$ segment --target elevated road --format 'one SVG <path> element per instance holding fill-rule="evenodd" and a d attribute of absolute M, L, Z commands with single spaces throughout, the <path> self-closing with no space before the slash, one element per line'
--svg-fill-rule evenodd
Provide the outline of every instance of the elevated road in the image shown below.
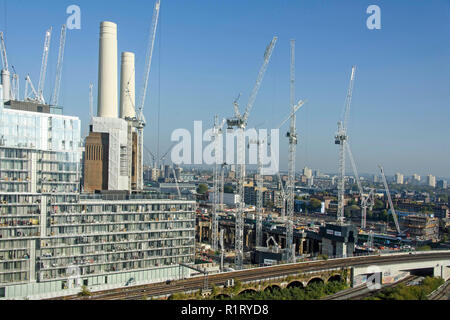
<path fill-rule="evenodd" d="M 450 251 L 429 251 L 431 252 L 393 254 L 370 256 L 364 256 L 296 263 L 236 271 L 223 273 L 213 274 L 208 277 L 208 282 L 210 286 L 213 284 L 217 286 L 225 285 L 226 281 L 230 279 L 235 279 L 244 282 L 260 280 L 277 277 L 293 275 L 300 273 L 325 270 L 329 269 L 361 266 L 380 265 L 386 264 L 420 262 L 443 259 L 450 259 Z M 73 300 L 96 299 L 103 300 L 126 299 L 138 299 L 143 297 L 162 296 L 170 295 L 174 293 L 198 290 L 202 289 L 204 284 L 204 276 L 197 276 L 182 280 L 174 280 L 168 284 L 164 283 L 157 283 L 120 288 L 93 292 L 91 297 L 82 297 L 75 295 L 49 299 L 52 300 Z"/>

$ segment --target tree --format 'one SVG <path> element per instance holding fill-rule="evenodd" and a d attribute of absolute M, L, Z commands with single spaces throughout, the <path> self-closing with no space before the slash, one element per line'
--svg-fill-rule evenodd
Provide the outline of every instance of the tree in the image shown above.
<path fill-rule="evenodd" d="M 84 284 L 81 288 L 81 292 L 78 294 L 81 296 L 91 296 L 92 294 L 87 287 L 88 286 L 84 286 Z"/>
<path fill-rule="evenodd" d="M 309 201 L 308 208 L 309 210 L 314 211 L 319 209 L 320 207 L 321 209 L 321 204 L 322 204 L 320 200 L 313 198 Z"/>
<path fill-rule="evenodd" d="M 198 188 L 197 189 L 197 193 L 201 194 L 205 194 L 208 190 L 208 188 L 206 184 L 199 184 Z"/>
<path fill-rule="evenodd" d="M 230 194 L 234 193 L 234 190 L 232 186 L 230 185 L 225 185 L 224 188 L 224 193 L 232 193 Z"/>

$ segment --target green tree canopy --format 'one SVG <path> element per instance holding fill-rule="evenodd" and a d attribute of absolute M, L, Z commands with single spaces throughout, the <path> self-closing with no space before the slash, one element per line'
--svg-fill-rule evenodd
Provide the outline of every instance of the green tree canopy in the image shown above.
<path fill-rule="evenodd" d="M 208 190 L 208 186 L 205 184 L 199 184 L 198 188 L 197 189 L 197 193 L 201 194 L 205 194 Z"/>

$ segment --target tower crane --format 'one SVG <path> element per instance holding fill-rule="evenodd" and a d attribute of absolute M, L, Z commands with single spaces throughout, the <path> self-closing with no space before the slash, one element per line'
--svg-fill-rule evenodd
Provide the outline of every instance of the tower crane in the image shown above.
<path fill-rule="evenodd" d="M 349 156 L 352 167 L 359 192 L 361 205 L 361 228 L 364 229 L 366 228 L 366 223 L 367 207 L 373 205 L 374 189 L 371 188 L 368 194 L 369 195 L 365 195 L 361 184 L 357 169 L 351 150 L 349 142 L 347 140 L 346 147 Z"/>
<path fill-rule="evenodd" d="M 338 192 L 338 203 L 337 218 L 337 222 L 342 224 L 345 220 L 344 211 L 344 204 L 345 182 L 345 154 L 346 144 L 348 139 L 347 132 L 347 125 L 350 107 L 353 93 L 354 81 L 355 76 L 356 66 L 353 66 L 352 69 L 349 87 L 348 89 L 345 103 L 343 119 L 338 122 L 338 130 L 335 136 L 335 144 L 340 145 L 339 160 L 339 169 Z"/>
<path fill-rule="evenodd" d="M 213 138 L 215 159 L 214 168 L 214 200 L 212 214 L 212 248 L 214 251 L 218 250 L 218 225 L 219 187 L 221 183 L 219 179 L 219 167 L 220 155 L 222 154 L 222 150 L 219 151 L 220 145 L 219 143 L 221 138 L 222 133 L 222 129 L 225 122 L 225 118 L 220 125 L 217 117 L 219 116 L 215 116 L 215 120 L 213 129 L 211 134 Z"/>
<path fill-rule="evenodd" d="M 44 104 L 45 102 L 43 95 L 44 88 L 47 68 L 48 58 L 50 46 L 52 30 L 52 26 L 51 28 L 47 30 L 45 34 L 44 47 L 43 51 L 41 67 L 40 76 L 37 93 L 38 94 L 37 98 L 40 103 Z"/>
<path fill-rule="evenodd" d="M 172 170 L 174 177 L 175 182 L 178 195 L 179 199 L 181 199 L 181 193 L 180 188 L 178 183 L 178 179 L 177 179 L 175 170 L 172 166 Z"/>
<path fill-rule="evenodd" d="M 27 101 L 39 101 L 38 94 L 28 74 L 25 79 L 26 83 L 25 82 L 25 87 L 24 100 Z M 34 98 L 32 98 L 30 97 L 29 86 L 31 90 L 31 94 L 32 92 L 34 96 Z"/>
<path fill-rule="evenodd" d="M 224 176 L 225 168 L 227 165 L 225 161 L 221 166 L 221 173 L 220 190 L 220 210 L 223 210 L 224 208 Z"/>
<path fill-rule="evenodd" d="M 3 32 L 0 32 L 0 46 L 2 61 L 1 77 L 1 81 L 3 86 L 3 99 L 6 101 L 10 100 L 10 99 L 12 95 L 11 84 L 11 80 L 8 62 L 7 58 L 6 47 L 5 45 Z"/>
<path fill-rule="evenodd" d="M 60 37 L 60 41 L 58 57 L 57 65 L 56 70 L 56 78 L 54 86 L 54 89 L 50 104 L 57 107 L 59 100 L 60 85 L 61 83 L 62 69 L 64 57 L 65 44 L 66 36 L 66 25 L 63 25 L 61 29 Z"/>
<path fill-rule="evenodd" d="M 0 47 L 1 52 L 2 62 L 2 66 L 3 70 L 9 70 L 9 67 L 7 57 L 6 48 L 4 40 L 4 36 L 3 32 L 0 32 L 0 41 L 1 49 Z"/>
<path fill-rule="evenodd" d="M 384 172 L 383 166 L 379 165 L 380 170 L 382 175 L 382 178 L 389 204 L 391 213 L 392 214 L 398 236 L 403 236 L 402 232 L 401 232 L 397 217 L 390 193 L 389 189 Z"/>
<path fill-rule="evenodd" d="M 224 270 L 223 261 L 224 263 L 224 250 L 225 252 L 224 243 L 224 229 L 221 229 L 220 232 L 220 240 L 221 254 L 221 258 L 220 269 L 222 273 Z"/>
<path fill-rule="evenodd" d="M 143 83 L 140 100 L 137 110 L 132 98 L 130 94 L 130 90 L 126 87 L 126 91 L 136 112 L 136 116 L 129 120 L 133 121 L 138 133 L 138 141 L 137 160 L 138 164 L 137 165 L 138 171 L 136 175 L 137 177 L 137 189 L 143 189 L 143 141 L 143 131 L 146 124 L 144 113 L 143 114 L 147 94 L 148 84 L 154 48 L 154 45 L 159 17 L 160 5 L 161 0 L 156 0 L 150 28 L 148 44 L 146 54 L 146 63 L 144 72 Z"/>
<path fill-rule="evenodd" d="M 239 197 L 240 197 L 236 217 L 235 228 L 236 232 L 235 237 L 235 249 L 236 253 L 235 258 L 235 263 L 237 270 L 242 269 L 243 263 L 243 243 L 244 221 L 244 191 L 245 169 L 245 140 L 244 131 L 247 125 L 249 115 L 257 96 L 260 87 L 278 37 L 275 36 L 266 49 L 264 55 L 264 60 L 257 77 L 255 85 L 251 94 L 244 115 L 240 114 L 237 100 L 234 104 L 235 117 L 227 120 L 228 129 L 236 128 L 238 130 L 237 141 L 238 182 L 237 186 Z"/>
<path fill-rule="evenodd" d="M 257 171 L 258 175 L 257 182 L 257 198 L 256 213 L 257 211 L 256 220 L 256 246 L 262 246 L 262 237 L 263 239 L 262 230 L 262 219 L 263 197 L 263 177 L 262 154 L 262 145 L 266 142 L 266 139 L 259 139 L 255 140 L 250 140 L 249 144 L 257 144 Z M 296 113 L 306 102 L 301 100 L 293 108 L 293 109 L 289 116 L 280 123 L 276 129 L 280 129 L 289 119 L 292 119 Z M 283 199 L 286 199 L 286 195 L 282 186 Z M 271 140 L 271 136 L 269 133 L 267 140 L 268 141 Z M 282 214 L 284 218 L 284 207 Z M 279 169 L 277 173 L 279 177 Z"/>
<path fill-rule="evenodd" d="M 287 262 L 295 262 L 295 249 L 293 241 L 293 226 L 294 208 L 295 166 L 295 162 L 297 139 L 295 108 L 294 102 L 295 104 L 295 40 L 290 40 L 290 53 L 291 57 L 290 64 L 290 105 L 293 111 L 292 117 L 290 119 L 290 129 L 286 136 L 289 140 L 289 150 L 288 171 L 287 194 L 287 202 L 286 227 L 286 240 Z"/>

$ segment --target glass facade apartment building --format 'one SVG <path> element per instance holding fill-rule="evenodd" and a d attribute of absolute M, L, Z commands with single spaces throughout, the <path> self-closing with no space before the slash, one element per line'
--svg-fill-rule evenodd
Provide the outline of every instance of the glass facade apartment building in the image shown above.
<path fill-rule="evenodd" d="M 194 263 L 195 201 L 187 200 L 170 200 L 162 195 L 140 194 L 132 195 L 124 193 L 114 195 L 80 194 L 82 148 L 80 134 L 81 123 L 77 117 L 62 115 L 59 109 L 44 111 L 37 109 L 31 111 L 23 106 L 3 105 L 0 85 L 0 299 L 40 298 L 78 293 L 83 284 L 92 290 L 120 286 L 131 283 L 148 283 L 173 278 L 181 274 L 185 277 L 188 270 L 180 270 L 179 263 Z"/>

